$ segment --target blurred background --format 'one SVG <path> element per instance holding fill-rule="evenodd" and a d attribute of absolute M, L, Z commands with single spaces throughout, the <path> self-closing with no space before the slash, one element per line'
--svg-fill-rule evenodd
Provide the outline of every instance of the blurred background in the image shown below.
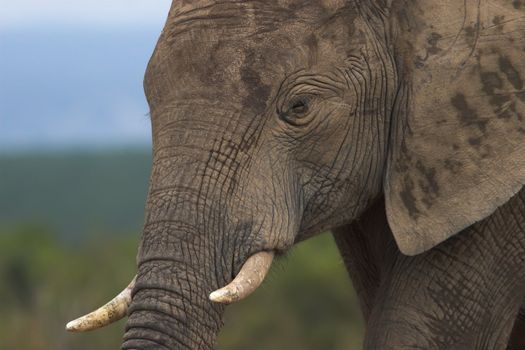
<path fill-rule="evenodd" d="M 141 228 L 150 164 L 150 129 L 147 106 L 142 89 L 143 73 L 163 25 L 170 4 L 170 0 L 94 0 L 86 1 L 46 0 L 0 0 L 0 340 L 3 349 L 118 349 L 124 326 L 123 321 L 100 331 L 84 334 L 67 334 L 63 328 L 67 321 L 88 311 L 110 299 L 126 285 L 135 273 L 135 256 Z M 324 234 L 299 245 L 275 264 L 267 281 L 252 297 L 228 308 L 225 327 L 219 338 L 219 349 L 361 349 L 363 324 L 355 295 L 331 236 Z"/>

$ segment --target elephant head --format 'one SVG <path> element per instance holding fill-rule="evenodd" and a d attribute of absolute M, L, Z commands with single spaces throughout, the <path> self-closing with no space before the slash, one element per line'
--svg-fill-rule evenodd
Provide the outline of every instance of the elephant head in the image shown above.
<path fill-rule="evenodd" d="M 291 0 L 261 1 L 175 1 L 148 67 L 144 86 L 151 112 L 153 140 L 153 162 L 144 229 L 138 255 L 137 280 L 113 302 L 69 327 L 83 330 L 129 314 L 123 349 L 178 348 L 211 349 L 221 326 L 224 304 L 245 297 L 261 283 L 274 255 L 284 254 L 295 243 L 320 232 L 355 220 L 373 202 L 384 195 L 389 222 L 401 252 L 411 255 L 423 252 L 489 214 L 519 190 L 525 179 L 525 96 L 523 90 L 523 14 L 503 0 L 477 6 L 451 1 L 313 1 Z M 504 15 L 506 27 L 492 23 Z M 499 30 L 509 34 L 498 37 Z"/>

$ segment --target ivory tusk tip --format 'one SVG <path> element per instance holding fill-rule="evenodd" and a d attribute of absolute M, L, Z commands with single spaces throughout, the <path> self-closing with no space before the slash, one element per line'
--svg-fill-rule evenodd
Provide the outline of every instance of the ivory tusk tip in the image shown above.
<path fill-rule="evenodd" d="M 213 302 L 227 304 L 232 303 L 245 298 L 253 292 L 262 282 L 267 274 L 273 259 L 274 253 L 270 251 L 261 251 L 248 258 L 235 278 L 226 286 L 213 292 L 209 295 L 209 299 Z"/>
<path fill-rule="evenodd" d="M 234 292 L 229 289 L 225 288 L 221 289 L 220 289 L 213 292 L 209 295 L 209 299 L 213 302 L 220 303 L 231 303 L 237 300 L 238 299 L 238 295 Z"/>
<path fill-rule="evenodd" d="M 65 328 L 67 331 L 72 332 L 78 332 L 82 331 L 81 327 L 80 326 L 81 324 L 78 319 L 76 320 L 75 320 L 68 322 Z"/>
<path fill-rule="evenodd" d="M 131 302 L 131 294 L 135 284 L 136 276 L 125 289 L 109 302 L 95 311 L 67 323 L 65 330 L 72 332 L 84 332 L 94 330 L 108 325 L 121 319 L 126 316 L 128 307 Z"/>

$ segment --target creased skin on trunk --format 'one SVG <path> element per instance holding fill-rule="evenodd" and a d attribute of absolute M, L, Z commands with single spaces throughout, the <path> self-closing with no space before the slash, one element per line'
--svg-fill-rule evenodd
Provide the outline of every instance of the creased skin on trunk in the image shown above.
<path fill-rule="evenodd" d="M 202 274 L 180 266 L 169 260 L 153 260 L 145 262 L 140 265 L 137 282 L 133 295 L 133 300 L 129 310 L 129 315 L 122 350 L 157 349 L 196 349 L 203 350 L 214 349 L 216 345 L 216 335 L 222 325 L 223 306 L 211 304 L 207 298 L 207 291 L 211 290 L 212 284 L 205 280 Z"/>
<path fill-rule="evenodd" d="M 229 283 L 244 261 L 252 252 L 230 243 L 233 239 L 242 243 L 252 230 L 252 225 L 247 223 L 240 229 L 238 223 L 231 223 L 217 205 L 221 191 L 210 189 L 210 183 L 201 183 L 203 179 L 194 179 L 202 162 L 192 160 L 189 166 L 178 158 L 169 158 L 168 164 L 155 163 L 146 211 L 146 221 L 137 258 L 138 266 L 137 282 L 133 291 L 122 349 L 126 350 L 155 349 L 214 349 L 216 345 L 216 336 L 222 325 L 222 317 L 224 306 L 213 303 L 208 299 L 209 293 Z M 190 182 L 181 185 L 182 180 Z M 180 170 L 175 173 L 171 169 Z M 206 193 L 205 198 L 200 193 Z"/>
<path fill-rule="evenodd" d="M 241 110 L 214 105 L 206 106 L 201 102 L 194 106 L 194 99 L 173 99 L 170 106 L 160 110 L 152 108 L 153 160 L 144 229 L 137 259 L 139 267 L 122 349 L 214 349 L 216 344 L 216 336 L 222 324 L 223 305 L 212 303 L 208 298 L 210 293 L 230 283 L 249 257 L 261 251 L 283 248 L 292 240 L 287 236 L 283 240 L 281 232 L 295 232 L 290 227 L 297 224 L 294 212 L 282 217 L 274 213 L 282 212 L 275 197 L 265 195 L 276 167 L 267 166 L 272 160 L 268 157 L 254 156 L 264 152 L 257 149 L 263 118 L 241 119 Z"/>
<path fill-rule="evenodd" d="M 216 335 L 222 324 L 223 306 L 212 304 L 208 299 L 208 294 L 226 281 L 231 274 L 231 263 L 225 264 L 215 260 L 217 256 L 230 256 L 230 252 L 217 250 L 219 245 L 214 243 L 222 236 L 217 232 L 209 231 L 194 222 L 197 215 L 190 205 L 196 199 L 176 187 L 170 192 L 160 191 L 150 195 L 147 208 L 148 213 L 138 255 L 138 265 L 137 282 L 133 291 L 122 349 L 214 349 L 216 341 Z"/>

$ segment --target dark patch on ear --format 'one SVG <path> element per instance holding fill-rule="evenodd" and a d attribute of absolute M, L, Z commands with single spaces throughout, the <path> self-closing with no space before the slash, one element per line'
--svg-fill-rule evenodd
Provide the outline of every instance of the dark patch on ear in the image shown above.
<path fill-rule="evenodd" d="M 518 90 L 522 90 L 524 85 L 523 81 L 518 71 L 512 64 L 508 58 L 504 56 L 500 56 L 499 61 L 499 68 L 505 75 L 514 88 Z"/>
<path fill-rule="evenodd" d="M 416 168 L 423 176 L 424 181 L 420 181 L 419 185 L 423 191 L 427 194 L 434 196 L 438 195 L 439 191 L 439 186 L 436 180 L 436 170 L 433 168 L 425 167 L 422 162 L 418 160 L 416 164 Z"/>
<path fill-rule="evenodd" d="M 481 80 L 483 87 L 482 91 L 483 90 L 486 94 L 491 95 L 495 94 L 495 89 L 501 89 L 503 86 L 503 82 L 499 75 L 497 73 L 493 72 L 484 72 L 482 73 L 481 74 Z"/>
<path fill-rule="evenodd" d="M 481 144 L 481 138 L 479 137 L 476 138 L 472 137 L 468 139 L 469 144 L 477 148 L 479 148 Z"/>
<path fill-rule="evenodd" d="M 505 17 L 504 15 L 498 15 L 493 18 L 493 24 L 497 26 L 501 25 Z"/>
<path fill-rule="evenodd" d="M 427 39 L 427 41 L 428 47 L 427 45 L 425 57 L 417 56 L 416 55 L 415 63 L 415 67 L 419 69 L 423 68 L 425 66 L 425 62 L 429 59 L 430 56 L 435 55 L 436 55 L 443 50 L 437 46 L 440 39 L 442 39 L 442 35 L 438 33 L 434 32 L 433 31 Z"/>
<path fill-rule="evenodd" d="M 462 167 L 463 165 L 463 163 L 454 159 L 448 159 L 446 160 L 445 161 L 445 168 L 454 174 L 457 174 Z"/>
<path fill-rule="evenodd" d="M 414 219 L 417 219 L 421 213 L 416 204 L 416 199 L 413 192 L 415 187 L 413 182 L 411 178 L 405 175 L 402 192 L 401 190 L 400 195 L 404 205 L 407 209 L 410 217 Z"/>
<path fill-rule="evenodd" d="M 525 103 L 525 90 L 524 92 L 520 92 L 515 95 L 519 98 L 519 99 Z"/>
<path fill-rule="evenodd" d="M 397 162 L 395 166 L 397 171 L 401 172 L 405 172 L 409 170 L 409 168 L 408 164 L 410 164 L 411 158 L 409 154 L 408 150 L 404 141 L 402 141 L 400 146 L 403 157 L 399 162 Z M 410 130 L 408 129 L 406 130 L 407 134 L 411 134 Z"/>
<path fill-rule="evenodd" d="M 442 37 L 443 36 L 438 33 L 434 32 L 433 31 L 427 41 L 430 46 L 428 47 L 427 51 L 429 55 L 434 55 L 439 53 L 443 49 L 438 48 L 437 45 L 439 41 Z"/>
<path fill-rule="evenodd" d="M 419 187 L 425 194 L 421 200 L 428 210 L 431 208 L 439 193 L 439 186 L 436 180 L 436 169 L 432 168 L 425 167 L 421 161 L 417 161 L 416 165 L 416 169 L 421 173 L 422 177 L 419 177 L 420 180 L 418 182 Z"/>
<path fill-rule="evenodd" d="M 473 26 L 469 26 L 464 29 L 466 34 L 466 40 L 469 46 L 470 47 L 474 47 L 476 43 L 477 32 L 477 28 Z"/>
<path fill-rule="evenodd" d="M 486 125 L 488 122 L 488 120 L 480 117 L 475 109 L 469 107 L 464 95 L 460 93 L 458 93 L 451 98 L 452 106 L 459 112 L 457 116 L 461 123 L 466 126 L 475 125 L 482 132 L 486 132 Z"/>
<path fill-rule="evenodd" d="M 513 7 L 516 9 L 520 9 L 522 5 L 522 4 L 521 0 L 514 0 L 512 3 Z"/>
<path fill-rule="evenodd" d="M 496 114 L 497 118 L 509 118 L 510 115 L 507 110 L 504 109 L 506 103 L 510 101 L 510 95 L 501 94 L 497 93 L 496 89 L 503 89 L 503 81 L 499 75 L 495 72 L 481 72 L 481 82 L 483 86 L 482 91 L 490 97 L 489 102 L 495 108 L 493 109 Z"/>
<path fill-rule="evenodd" d="M 243 81 L 244 85 L 248 92 L 248 95 L 243 100 L 243 106 L 258 115 L 263 113 L 266 108 L 268 98 L 270 97 L 271 88 L 263 83 L 257 70 L 257 60 L 254 52 L 247 52 L 244 62 L 241 69 L 241 80 Z"/>

